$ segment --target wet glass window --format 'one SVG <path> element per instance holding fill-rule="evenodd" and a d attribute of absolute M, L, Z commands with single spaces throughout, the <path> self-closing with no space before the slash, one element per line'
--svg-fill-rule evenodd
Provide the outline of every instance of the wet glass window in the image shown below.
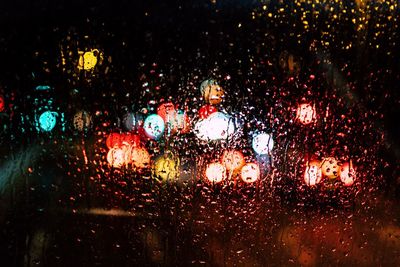
<path fill-rule="evenodd" d="M 270 0 L 102 1 L 19 1 L 0 3 L 0 253 L 3 266 L 391 266 L 400 266 L 400 142 L 400 33 L 399 29 L 400 7 L 397 0 L 367 1 Z"/>

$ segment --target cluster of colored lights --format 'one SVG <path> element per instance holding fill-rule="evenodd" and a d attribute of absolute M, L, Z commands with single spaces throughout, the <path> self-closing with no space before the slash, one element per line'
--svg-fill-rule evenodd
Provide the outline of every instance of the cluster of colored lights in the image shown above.
<path fill-rule="evenodd" d="M 158 141 L 163 138 L 171 138 L 177 134 L 185 134 L 192 131 L 200 142 L 217 142 L 230 139 L 242 126 L 237 122 L 235 117 L 219 110 L 218 105 L 224 100 L 225 92 L 215 80 L 210 79 L 202 82 L 200 86 L 200 91 L 206 103 L 198 111 L 198 118 L 191 127 L 191 122 L 185 111 L 177 108 L 173 102 L 165 102 L 159 105 L 155 113 L 146 115 L 128 112 L 123 118 L 123 123 L 128 133 L 111 133 L 105 141 L 108 149 L 106 158 L 109 165 L 114 168 L 129 168 L 139 173 L 152 169 L 152 174 L 164 180 L 174 179 L 179 176 L 179 157 L 169 150 L 154 160 L 144 145 L 144 139 Z M 240 178 L 244 183 L 253 183 L 259 180 L 261 173 L 259 163 L 255 162 L 246 162 L 243 155 L 240 151 L 227 149 L 220 160 L 207 164 L 203 175 L 207 181 L 215 184 Z M 345 186 L 352 186 L 356 177 L 352 163 L 339 164 L 336 159 L 331 157 L 320 160 L 309 161 L 305 167 L 304 178 L 305 185 L 315 186 L 325 179 L 329 181 L 340 180 Z M 54 111 L 48 106 L 38 108 L 38 114 L 35 118 L 36 127 L 39 132 L 49 133 L 56 127 L 58 116 L 63 118 L 63 114 Z M 266 155 L 270 157 L 275 144 L 272 135 L 266 132 L 260 131 L 252 134 L 251 146 L 256 155 L 261 156 Z M 297 108 L 295 120 L 299 123 L 306 126 L 316 122 L 317 118 L 315 105 L 311 103 L 300 103 Z M 87 131 L 92 125 L 92 118 L 89 112 L 82 110 L 76 113 L 73 118 L 73 126 L 78 132 Z M 88 54 L 82 54 L 79 62 L 83 64 L 81 69 L 88 70 L 85 64 L 95 67 L 97 61 L 90 63 L 93 57 L 98 57 L 98 51 L 93 51 Z M 0 108 L 4 108 L 4 99 L 0 97 Z M 49 90 L 48 86 L 37 89 L 38 90 Z"/>
<path fill-rule="evenodd" d="M 183 110 L 178 110 L 172 102 L 162 103 L 157 109 L 157 113 L 149 114 L 145 117 L 141 115 L 128 112 L 123 116 L 123 123 L 129 133 L 110 133 L 106 140 L 106 144 L 108 148 L 107 157 L 108 164 L 114 168 L 126 168 L 141 173 L 151 168 L 153 176 L 165 181 L 175 179 L 179 176 L 179 158 L 173 152 L 168 150 L 152 161 L 149 152 L 142 144 L 145 138 L 159 141 L 162 137 L 169 138 L 176 134 L 187 134 L 191 129 L 199 140 L 205 142 L 215 142 L 228 139 L 234 134 L 238 127 L 232 116 L 219 111 L 216 105 L 220 104 L 225 93 L 215 80 L 206 80 L 199 87 L 206 104 L 199 109 L 198 118 L 192 130 L 189 118 Z M 254 183 L 260 178 L 260 169 L 258 163 L 252 162 L 246 162 L 242 152 L 235 150 L 226 150 L 219 161 L 207 164 L 203 174 L 206 180 L 214 184 L 239 178 L 245 183 Z M 259 155 L 270 154 L 273 147 L 272 136 L 263 132 L 254 134 L 252 144 L 255 152 Z M 75 124 L 81 129 L 82 125 L 90 122 L 86 112 L 81 111 L 75 116 L 77 121 Z"/>
<path fill-rule="evenodd" d="M 106 144 L 109 150 L 107 154 L 107 160 L 110 165 L 115 168 L 119 168 L 130 165 L 136 170 L 140 172 L 141 171 L 149 166 L 150 166 L 150 154 L 145 148 L 141 146 L 140 142 L 140 138 L 138 135 L 127 133 L 111 133 L 106 140 Z"/>
<path fill-rule="evenodd" d="M 158 157 L 152 162 L 150 153 L 148 151 L 142 144 L 140 140 L 140 136 L 136 134 L 126 133 L 111 133 L 106 140 L 106 144 L 108 148 L 107 159 L 108 164 L 114 168 L 122 168 L 124 167 L 138 173 L 143 173 L 152 168 L 152 173 L 154 177 L 157 177 L 165 181 L 170 180 L 175 180 L 179 174 L 179 158 L 175 156 L 172 152 L 168 151 Z"/>
<path fill-rule="evenodd" d="M 352 165 L 352 161 L 346 162 L 341 165 L 339 163 L 334 157 L 326 157 L 322 161 L 314 160 L 308 162 L 305 169 L 304 178 L 305 183 L 310 186 L 314 186 L 320 183 L 325 179 L 329 182 L 341 181 L 345 186 L 349 186 L 353 185 L 356 178 L 356 173 Z"/>
<path fill-rule="evenodd" d="M 240 177 L 244 183 L 253 183 L 257 181 L 260 177 L 260 169 L 257 163 L 250 162 L 246 163 L 243 155 L 240 151 L 232 150 L 226 150 L 221 158 L 220 162 L 215 162 L 208 164 L 205 172 L 205 176 L 209 182 L 214 183 L 220 183 L 226 180 L 226 179 Z"/>
<path fill-rule="evenodd" d="M 158 139 L 162 137 L 166 130 L 166 134 L 169 136 L 176 133 L 180 133 L 183 134 L 189 132 L 190 128 L 190 123 L 188 118 L 185 112 L 181 110 L 176 109 L 173 103 L 167 102 L 159 106 L 157 110 L 157 114 L 151 114 L 145 119 L 143 127 L 147 136 L 152 139 Z"/>
<path fill-rule="evenodd" d="M 124 166 L 132 166 L 134 170 L 139 172 L 150 168 L 152 163 L 153 174 L 163 180 L 176 179 L 179 175 L 179 158 L 170 151 L 165 153 L 152 162 L 150 155 L 146 149 L 140 146 L 140 138 L 144 137 L 149 139 L 158 140 L 164 137 L 168 138 L 177 133 L 184 134 L 190 132 L 190 122 L 184 111 L 176 109 L 174 104 L 169 101 L 158 106 L 156 114 L 149 114 L 146 118 L 142 118 L 130 112 L 124 116 L 124 124 L 127 129 L 141 132 L 137 129 L 143 129 L 144 135 L 128 135 L 112 133 L 107 140 L 107 145 L 110 149 L 107 156 L 108 163 L 115 168 L 120 168 Z M 207 142 L 214 142 L 229 139 L 237 130 L 237 125 L 232 116 L 219 111 L 215 103 L 221 103 L 224 91 L 213 79 L 211 82 L 207 80 L 201 84 L 200 88 L 203 98 L 207 103 L 198 110 L 198 118 L 192 130 L 200 141 Z M 261 174 L 259 162 L 246 162 L 243 155 L 240 151 L 227 149 L 219 160 L 207 164 L 203 176 L 208 182 L 215 184 L 240 179 L 245 183 L 253 183 L 259 180 Z M 333 158 L 326 158 L 321 161 L 312 161 L 307 163 L 304 178 L 305 185 L 313 186 L 321 182 L 324 178 L 330 181 L 340 180 L 347 186 L 353 185 L 355 177 L 355 172 L 351 164 L 345 163 L 341 165 Z M 251 143 L 254 153 L 260 156 L 266 155 L 270 157 L 274 146 L 274 141 L 271 134 L 264 132 L 257 132 L 253 134 Z M 315 106 L 309 103 L 302 103 L 297 107 L 296 120 L 306 126 L 316 122 L 317 117 Z M 110 138 L 118 140 L 111 145 Z"/>

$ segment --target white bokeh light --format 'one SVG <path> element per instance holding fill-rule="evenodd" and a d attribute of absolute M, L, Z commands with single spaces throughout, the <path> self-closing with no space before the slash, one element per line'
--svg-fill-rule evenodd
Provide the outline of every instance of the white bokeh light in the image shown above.
<path fill-rule="evenodd" d="M 262 155 L 269 154 L 273 148 L 274 144 L 274 142 L 271 135 L 266 133 L 257 133 L 253 138 L 252 142 L 252 146 L 254 150 L 257 154 Z"/>
<path fill-rule="evenodd" d="M 213 141 L 226 139 L 234 134 L 235 130 L 235 126 L 232 117 L 221 112 L 216 112 L 212 114 L 206 119 L 200 120 L 195 124 L 194 131 L 197 137 L 198 138 L 205 141 L 209 140 Z"/>
<path fill-rule="evenodd" d="M 209 182 L 215 183 L 219 183 L 226 179 L 226 169 L 221 163 L 217 162 L 213 163 L 211 163 L 207 166 L 206 173 L 206 178 L 207 178 Z"/>
<path fill-rule="evenodd" d="M 163 135 L 165 126 L 164 123 L 164 121 L 159 115 L 155 114 L 151 114 L 153 115 L 149 115 L 145 120 L 144 125 L 144 129 L 146 133 L 147 136 L 153 139 L 157 139 L 161 137 Z"/>

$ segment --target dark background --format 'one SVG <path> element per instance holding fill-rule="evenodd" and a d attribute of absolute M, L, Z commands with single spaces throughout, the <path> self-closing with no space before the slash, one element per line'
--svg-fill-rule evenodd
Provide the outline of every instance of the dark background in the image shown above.
<path fill-rule="evenodd" d="M 260 1 L 153 1 L 50 1 L 1 1 L 0 9 L 0 94 L 4 94 L 8 107 L 1 121 L 5 127 L 1 134 L 1 172 L 15 160 L 13 182 L 7 183 L 1 191 L 1 222 L 2 227 L 1 254 L 7 266 L 124 265 L 181 265 L 198 264 L 204 257 L 210 267 L 223 262 L 228 266 L 242 261 L 251 265 L 283 265 L 300 263 L 284 253 L 272 239 L 285 225 L 297 220 L 311 226 L 314 220 L 327 232 L 341 232 L 348 221 L 355 225 L 355 244 L 362 247 L 365 241 L 373 241 L 366 254 L 378 251 L 375 259 L 359 256 L 357 248 L 350 250 L 350 258 L 339 258 L 344 265 L 377 263 L 396 264 L 399 256 L 397 242 L 388 255 L 384 254 L 371 229 L 389 221 L 398 227 L 398 214 L 395 208 L 400 192 L 399 170 L 400 58 L 398 20 L 387 21 L 388 16 L 399 18 L 399 9 L 390 10 L 388 5 L 372 2 L 369 7 L 369 27 L 364 31 L 358 31 L 350 19 L 362 17 L 362 13 L 346 14 L 334 23 L 328 5 L 337 10 L 356 7 L 354 1 L 344 1 L 341 6 L 329 3 L 317 5 L 321 17 L 314 19 L 310 31 L 304 30 L 299 10 L 291 1 L 264 1 L 268 11 L 263 10 Z M 137 212 L 136 217 L 126 216 L 117 217 L 82 214 L 75 211 L 86 202 L 86 187 L 79 182 L 84 175 L 70 170 L 80 163 L 72 159 L 80 140 L 69 127 L 65 133 L 57 132 L 53 138 L 38 135 L 32 127 L 21 122 L 20 116 L 30 116 L 35 108 L 31 99 L 44 96 L 33 90 L 37 85 L 50 84 L 54 89 L 52 95 L 60 108 L 71 116 L 76 109 L 83 108 L 90 111 L 109 110 L 108 116 L 96 120 L 98 126 L 105 120 L 111 121 L 107 131 L 120 129 L 117 118 L 123 114 L 125 106 L 133 109 L 154 108 L 150 100 L 158 102 L 170 97 L 183 106 L 189 104 L 197 108 L 202 104 L 191 99 L 198 96 L 198 84 L 207 77 L 216 77 L 228 91 L 224 107 L 229 111 L 243 111 L 253 128 L 255 119 L 268 120 L 275 117 L 287 123 L 290 113 L 285 108 L 294 105 L 303 97 L 314 100 L 323 111 L 329 105 L 333 111 L 352 119 L 348 123 L 339 119 L 331 124 L 352 128 L 352 134 L 340 140 L 335 137 L 340 128 L 320 126 L 310 133 L 317 141 L 309 148 L 314 153 L 319 147 L 326 153 L 339 153 L 332 148 L 335 141 L 351 146 L 358 160 L 364 182 L 354 209 L 342 211 L 341 207 L 304 211 L 296 205 L 300 194 L 291 193 L 294 185 L 287 181 L 279 185 L 276 193 L 281 199 L 264 192 L 262 200 L 252 198 L 252 194 L 222 195 L 211 193 L 203 198 L 196 192 L 174 188 L 152 200 L 156 205 L 137 208 L 124 197 L 115 197 L 114 191 L 120 192 L 114 180 L 108 183 L 109 191 L 104 192 L 95 187 L 91 193 L 92 200 L 98 198 L 107 208 L 120 207 Z M 90 75 L 76 71 L 76 49 L 95 47 L 104 51 L 105 61 Z M 303 147 L 303 131 L 283 122 L 275 131 L 294 138 L 296 144 Z M 300 72 L 292 73 L 279 64 L 284 51 L 292 54 L 300 66 Z M 235 243 L 260 247 L 242 258 Z M 218 243 L 225 252 L 223 259 L 204 251 Z M 63 67 L 60 54 L 68 45 L 75 51 Z M 202 211 L 202 206 L 225 216 L 216 218 Z M 278 14 L 281 7 L 286 17 L 268 18 L 267 12 Z M 328 257 L 316 263 L 337 264 L 336 258 Z M 138 203 L 147 203 L 140 193 L 147 190 L 142 188 L 135 196 Z M 248 225 L 242 221 L 251 220 L 242 211 L 257 218 Z M 341 42 L 354 44 L 350 50 L 343 49 Z M 318 243 L 324 256 L 331 249 Z M 88 144 L 94 144 L 93 131 L 88 138 Z M 336 222 L 332 229 L 325 226 L 332 220 Z M 368 192 L 382 193 L 378 199 Z M 329 46 L 320 45 L 322 40 L 331 42 Z M 305 10 L 311 10 L 311 5 L 301 4 Z M 269 107 L 275 107 L 275 114 L 269 114 Z M 204 236 L 204 232 L 213 237 L 214 242 Z M 25 170 L 33 166 L 34 171 L 29 174 Z M 184 196 L 189 196 L 192 202 L 186 203 Z M 265 240 L 256 237 L 264 233 Z M 326 240 L 325 235 L 314 238 Z M 297 157 L 293 151 L 289 158 Z M 95 130 L 104 130 L 100 125 Z"/>

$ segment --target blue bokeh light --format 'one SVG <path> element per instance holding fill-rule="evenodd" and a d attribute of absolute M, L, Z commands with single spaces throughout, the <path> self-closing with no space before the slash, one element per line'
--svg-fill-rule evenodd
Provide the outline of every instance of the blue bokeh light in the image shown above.
<path fill-rule="evenodd" d="M 151 139 L 156 139 L 160 138 L 163 134 L 164 133 L 165 125 L 164 120 L 160 116 L 156 114 L 151 114 L 153 115 L 149 115 L 145 120 L 144 125 L 144 129 L 148 137 L 153 138 Z"/>
<path fill-rule="evenodd" d="M 42 113 L 39 118 L 39 123 L 40 129 L 46 132 L 48 132 L 52 131 L 56 124 L 57 120 L 56 116 L 58 115 L 57 112 L 47 111 L 46 111 Z"/>

